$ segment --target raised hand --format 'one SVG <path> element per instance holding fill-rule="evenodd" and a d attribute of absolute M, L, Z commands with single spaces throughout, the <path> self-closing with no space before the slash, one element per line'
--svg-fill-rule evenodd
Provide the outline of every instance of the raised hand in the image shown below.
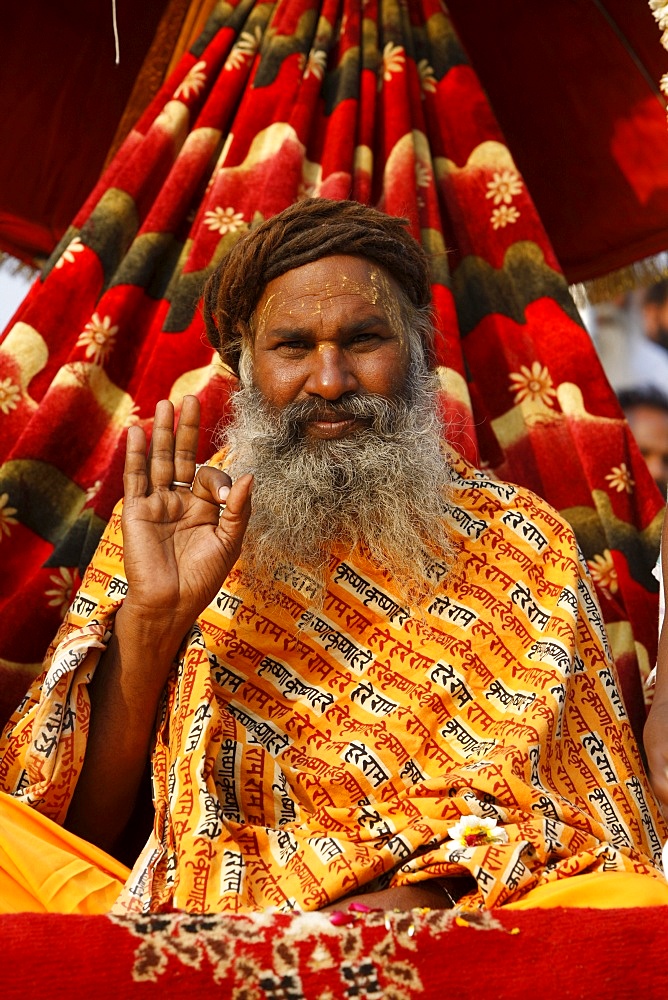
<path fill-rule="evenodd" d="M 243 476 L 233 485 L 225 473 L 211 467 L 201 467 L 195 478 L 195 460 L 199 431 L 199 402 L 195 396 L 185 396 L 175 433 L 172 403 L 164 399 L 156 407 L 152 440 L 147 460 L 145 434 L 139 426 L 131 427 L 128 433 L 124 478 L 125 498 L 122 520 L 125 568 L 128 585 L 127 606 L 183 633 L 215 596 L 238 557 L 249 516 L 252 476 Z"/>
<path fill-rule="evenodd" d="M 173 428 L 174 414 L 171 402 L 161 401 L 156 408 L 153 439 L 147 460 L 145 435 L 139 427 L 130 428 L 126 452 L 124 513 L 122 519 L 127 596 L 115 617 L 112 635 L 89 686 L 91 709 L 88 743 L 82 769 L 67 815 L 66 827 L 108 851 L 115 851 L 118 840 L 131 818 L 150 748 L 157 705 L 184 635 L 216 594 L 238 556 L 250 512 L 251 476 L 241 477 L 234 485 L 220 469 L 200 468 L 192 485 L 199 425 L 199 403 L 193 396 L 184 399 L 176 433 Z M 221 514 L 220 503 L 227 502 Z"/>

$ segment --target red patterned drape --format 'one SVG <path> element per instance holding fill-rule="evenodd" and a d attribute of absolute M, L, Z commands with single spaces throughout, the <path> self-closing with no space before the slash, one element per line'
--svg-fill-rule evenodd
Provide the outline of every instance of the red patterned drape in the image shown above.
<path fill-rule="evenodd" d="M 231 382 L 206 345 L 197 300 L 204 278 L 245 227 L 308 195 L 359 199 L 410 219 L 414 233 L 432 254 L 439 357 L 452 438 L 465 456 L 543 495 L 572 521 L 596 580 L 632 719 L 639 728 L 643 712 L 640 676 L 655 654 L 656 586 L 651 576 L 658 540 L 662 504 L 629 434 L 572 301 L 532 201 L 440 0 L 278 0 L 274 3 L 240 0 L 218 4 L 205 30 L 134 127 L 0 341 L 0 713 L 7 713 L 36 669 L 119 494 L 125 432 L 132 421 L 148 425 L 157 399 L 195 391 L 202 401 L 204 426 L 210 432 L 225 412 Z M 210 454 L 210 434 L 204 435 L 200 460 Z"/>

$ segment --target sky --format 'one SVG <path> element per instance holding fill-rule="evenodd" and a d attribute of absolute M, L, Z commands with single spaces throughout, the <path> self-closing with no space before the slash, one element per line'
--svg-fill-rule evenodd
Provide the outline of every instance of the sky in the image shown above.
<path fill-rule="evenodd" d="M 0 334 L 2 333 L 18 306 L 26 295 L 34 279 L 23 274 L 12 275 L 9 265 L 0 266 Z"/>

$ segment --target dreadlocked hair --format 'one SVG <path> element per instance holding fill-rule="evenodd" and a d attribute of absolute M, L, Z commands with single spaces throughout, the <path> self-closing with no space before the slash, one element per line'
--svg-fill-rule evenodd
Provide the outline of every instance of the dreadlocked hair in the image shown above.
<path fill-rule="evenodd" d="M 247 232 L 230 250 L 207 281 L 203 295 L 204 317 L 208 339 L 228 367 L 237 375 L 243 339 L 250 334 L 253 314 L 267 284 L 289 271 L 332 255 L 351 255 L 366 258 L 383 267 L 398 284 L 413 322 L 420 329 L 428 362 L 433 365 L 433 332 L 431 322 L 431 297 L 428 259 L 423 249 L 407 230 L 408 220 L 397 218 L 356 202 L 315 198 L 296 203 Z"/>

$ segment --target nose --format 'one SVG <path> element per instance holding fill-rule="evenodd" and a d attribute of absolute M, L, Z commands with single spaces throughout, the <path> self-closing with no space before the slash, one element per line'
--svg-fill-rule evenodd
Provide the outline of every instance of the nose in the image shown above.
<path fill-rule="evenodd" d="M 317 396 L 330 401 L 336 400 L 346 393 L 359 389 L 359 385 L 350 360 L 345 352 L 339 345 L 327 344 L 320 344 L 315 350 L 311 352 L 308 376 L 304 388 L 307 393 L 312 396 Z"/>

